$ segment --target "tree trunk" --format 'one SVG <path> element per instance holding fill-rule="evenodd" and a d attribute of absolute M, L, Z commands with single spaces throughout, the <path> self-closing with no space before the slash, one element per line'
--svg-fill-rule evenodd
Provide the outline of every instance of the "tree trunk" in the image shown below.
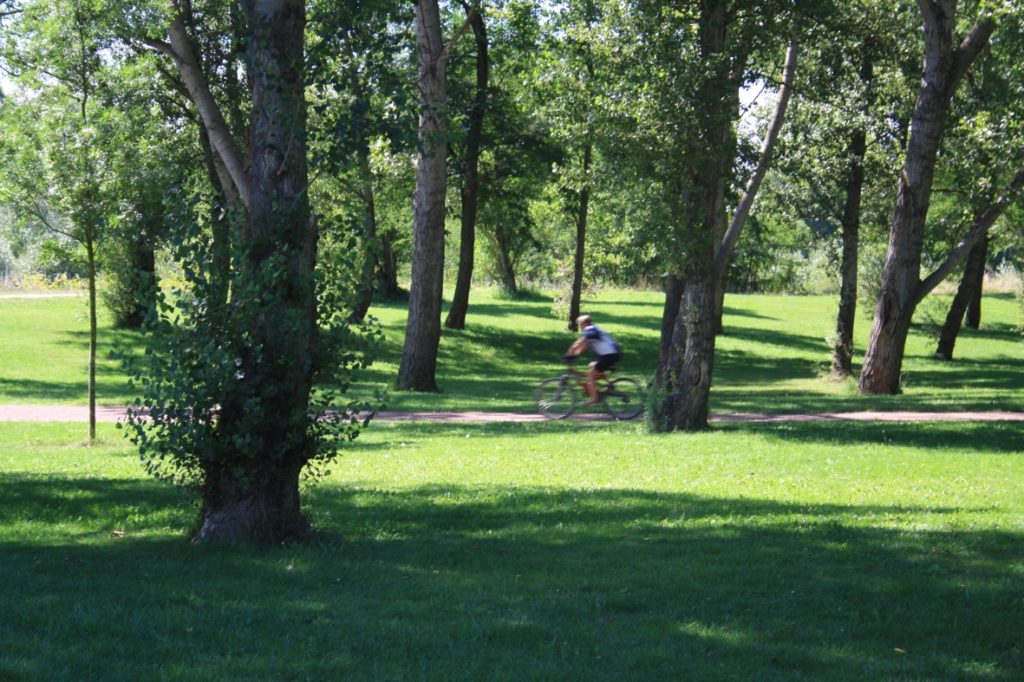
<path fill-rule="evenodd" d="M 503 290 L 508 294 L 517 294 L 518 288 L 510 249 L 506 239 L 504 239 L 499 225 L 494 239 L 496 245 L 495 262 L 498 272 L 499 282 Z"/>
<path fill-rule="evenodd" d="M 239 476 L 236 469 L 222 469 L 209 473 L 204 488 L 204 515 L 202 525 L 194 541 L 234 543 L 247 541 L 275 542 L 285 538 L 301 537 L 307 533 L 308 525 L 301 513 L 299 491 L 299 478 L 302 467 L 296 463 L 291 466 L 277 468 L 255 467 L 246 473 L 248 479 Z M 252 481 L 247 486 L 245 480 Z"/>
<path fill-rule="evenodd" d="M 852 372 L 853 339 L 857 300 L 859 235 L 861 203 L 864 180 L 864 160 L 866 149 L 866 134 L 862 128 L 852 132 L 848 153 L 849 165 L 846 187 L 846 199 L 841 220 L 842 232 L 842 260 L 840 269 L 841 279 L 838 313 L 832 351 L 831 375 L 835 380 L 849 376 Z"/>
<path fill-rule="evenodd" d="M 965 314 L 980 288 L 987 252 L 987 238 L 981 238 L 971 250 L 967 258 L 964 272 L 941 331 L 936 351 L 935 357 L 942 360 L 952 360 L 954 348 Z"/>
<path fill-rule="evenodd" d="M 144 232 L 137 235 L 130 245 L 130 254 L 133 286 L 140 295 L 136 296 L 134 309 L 119 316 L 117 322 L 120 327 L 132 329 L 140 329 L 144 322 L 147 310 L 141 291 L 144 286 L 149 286 L 155 281 L 155 253 L 153 247 L 148 241 L 148 234 Z"/>
<path fill-rule="evenodd" d="M 396 383 L 398 390 L 436 391 L 436 366 L 441 327 L 440 313 L 442 301 L 447 142 L 446 84 L 438 0 L 417 0 L 415 7 L 420 101 L 419 143 L 421 147 L 414 198 L 412 281 L 409 302 L 409 310 L 403 354 Z"/>
<path fill-rule="evenodd" d="M 666 276 L 664 284 L 665 296 L 660 332 L 660 344 L 659 359 L 656 374 L 658 384 L 663 381 L 665 370 L 668 365 L 672 347 L 673 336 L 676 328 L 676 320 L 682 303 L 683 287 L 684 283 L 682 279 L 670 274 Z"/>
<path fill-rule="evenodd" d="M 579 202 L 576 220 L 576 244 L 572 285 L 568 321 L 568 328 L 572 331 L 577 331 L 577 320 L 581 311 L 581 298 L 584 268 L 585 242 L 587 229 L 590 194 L 590 169 L 592 161 L 593 147 L 588 134 L 588 139 L 584 145 L 583 165 L 582 170 L 583 182 L 579 195 Z"/>
<path fill-rule="evenodd" d="M 715 341 L 714 324 L 715 319 L 713 274 L 709 271 L 692 274 L 686 278 L 680 308 L 675 320 L 672 347 L 669 354 L 668 369 L 668 394 L 657 409 L 656 421 L 662 431 L 690 431 L 706 429 L 709 410 L 709 396 L 713 370 Z"/>
<path fill-rule="evenodd" d="M 350 316 L 350 320 L 357 322 L 363 321 L 372 303 L 373 297 L 379 282 L 380 261 L 382 249 L 377 231 L 376 208 L 372 171 L 370 165 L 370 152 L 365 140 L 359 139 L 359 164 L 361 181 L 363 186 L 360 195 L 365 207 L 363 245 L 364 243 L 363 266 L 363 275 L 360 296 Z"/>
<path fill-rule="evenodd" d="M 381 232 L 378 224 L 378 238 L 381 251 L 378 265 L 379 293 L 389 300 L 401 299 L 405 294 L 399 285 L 397 257 L 394 250 L 394 235 L 388 231 Z"/>
<path fill-rule="evenodd" d="M 709 0 L 702 5 L 700 32 L 702 58 L 712 67 L 700 89 L 700 101 L 704 106 L 703 121 L 697 134 L 703 145 L 703 157 L 691 171 L 686 215 L 681 215 L 677 233 L 686 235 L 686 252 L 675 256 L 684 262 L 681 304 L 675 317 L 668 357 L 658 382 L 658 390 L 666 393 L 656 407 L 653 421 L 656 429 L 667 431 L 690 431 L 706 429 L 714 358 L 716 307 L 716 256 L 725 209 L 723 176 L 727 167 L 725 160 L 732 157 L 735 145 L 733 100 L 736 84 L 729 68 L 721 63 L 720 54 L 725 48 L 729 20 L 726 1 Z"/>
<path fill-rule="evenodd" d="M 862 126 L 851 133 L 847 155 L 849 165 L 846 186 L 846 198 L 841 219 L 842 235 L 842 259 L 840 269 L 841 284 L 835 336 L 832 349 L 831 375 L 833 379 L 841 379 L 852 375 L 853 338 L 857 303 L 860 213 L 865 175 L 864 163 L 866 152 L 866 131 Z M 862 45 L 862 58 L 859 76 L 862 84 L 867 84 L 873 80 L 873 62 L 870 52 L 872 46 L 870 39 L 865 39 Z"/>
<path fill-rule="evenodd" d="M 210 208 L 211 240 L 210 244 L 212 265 L 210 272 L 211 302 L 215 307 L 225 306 L 229 296 L 231 273 L 230 226 L 229 209 L 242 207 L 240 198 L 229 191 L 233 186 L 211 145 L 206 128 L 201 126 L 199 133 L 209 179 L 215 191 L 215 200 Z"/>
<path fill-rule="evenodd" d="M 975 280 L 973 290 L 973 295 L 968 304 L 964 325 L 977 331 L 980 327 L 985 273 L 985 258 L 983 258 L 980 266 L 975 273 Z M 983 251 L 987 259 L 988 242 L 989 236 L 985 235 L 983 245 Z"/>
<path fill-rule="evenodd" d="M 302 0 L 243 0 L 249 31 L 247 44 L 252 107 L 250 122 L 250 166 L 248 170 L 248 220 L 241 236 L 246 246 L 242 260 L 240 292 L 230 301 L 237 315 L 244 315 L 253 339 L 241 348 L 239 379 L 231 385 L 220 411 L 220 435 L 225 445 L 223 456 L 206 471 L 199 541 L 279 540 L 301 534 L 307 529 L 299 507 L 298 475 L 314 451 L 310 433 L 309 403 L 317 341 L 316 300 L 313 272 L 316 252 L 316 228 L 309 214 L 305 101 L 303 83 L 305 7 Z"/>
<path fill-rule="evenodd" d="M 759 152 L 758 162 L 745 187 L 744 192 L 727 227 L 725 227 L 725 212 L 720 217 L 723 227 L 720 243 L 715 253 L 715 308 L 714 323 L 715 333 L 721 333 L 728 261 L 745 224 L 761 186 L 770 166 L 775 145 L 781 130 L 792 94 L 798 51 L 798 43 L 795 38 L 790 41 L 786 54 L 782 84 L 773 114 Z M 722 193 L 733 159 L 726 158 L 721 173 Z M 738 107 L 738 88 L 733 99 L 733 107 Z"/>
<path fill-rule="evenodd" d="M 859 385 L 860 392 L 866 394 L 899 394 L 905 343 L 914 310 L 919 299 L 921 254 L 938 150 L 951 98 L 959 81 L 988 40 L 995 25 L 989 19 L 979 23 L 959 47 L 953 43 L 956 0 L 918 0 L 925 20 L 925 56 L 920 88 L 913 115 L 905 162 L 900 174 L 882 283 Z"/>
<path fill-rule="evenodd" d="M 470 20 L 474 33 L 477 48 L 476 65 L 476 92 L 469 116 L 469 128 L 467 136 L 461 193 L 461 236 L 458 274 L 451 307 L 445 322 L 445 327 L 453 329 L 464 329 L 474 266 L 475 246 L 475 230 L 478 206 L 479 180 L 478 166 L 486 105 L 489 73 L 488 41 L 482 16 L 479 11 L 471 11 Z"/>
<path fill-rule="evenodd" d="M 96 362 L 97 340 L 97 306 L 95 240 L 91 235 L 87 235 L 85 241 L 87 260 L 88 294 L 89 300 L 89 336 L 88 369 L 88 439 L 89 445 L 94 444 L 96 437 Z"/>

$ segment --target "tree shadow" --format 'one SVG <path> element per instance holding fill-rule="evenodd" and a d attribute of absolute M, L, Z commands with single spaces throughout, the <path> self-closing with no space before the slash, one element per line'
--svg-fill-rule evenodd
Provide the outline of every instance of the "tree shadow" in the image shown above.
<path fill-rule="evenodd" d="M 482 679 L 1009 679 L 1022 670 L 1020 630 L 1024 592 L 1018 577 L 1020 534 L 993 530 L 930 530 L 946 517 L 971 510 L 893 505 L 813 504 L 642 491 L 433 485 L 404 490 L 357 490 L 321 484 L 308 498 L 314 524 L 320 529 L 319 544 L 257 550 L 192 547 L 165 531 L 160 509 L 174 500 L 154 484 L 8 476 L 4 481 L 3 518 L 41 518 L 50 525 L 74 513 L 103 530 L 111 509 L 145 503 L 144 519 L 120 538 L 87 543 L 61 535 L 57 524 L 42 539 L 2 541 L 5 618 L 0 628 L 12 673 L 32 677 L 103 677 L 105 664 L 126 672 L 172 668 L 184 677 L 245 679 L 273 677 Z M 901 520 L 909 517 L 930 519 L 925 529 Z"/>
<path fill-rule="evenodd" d="M 1021 444 L 1024 440 L 1024 422 L 988 422 L 981 424 L 946 422 L 930 422 L 926 424 L 910 422 L 858 422 L 842 420 L 824 420 L 807 422 L 730 424 L 723 423 L 715 427 L 725 430 L 760 434 L 777 441 L 831 444 L 869 444 L 924 449 L 932 452 L 943 451 L 966 457 L 975 454 L 996 453 L 1010 455 L 1023 455 Z"/>

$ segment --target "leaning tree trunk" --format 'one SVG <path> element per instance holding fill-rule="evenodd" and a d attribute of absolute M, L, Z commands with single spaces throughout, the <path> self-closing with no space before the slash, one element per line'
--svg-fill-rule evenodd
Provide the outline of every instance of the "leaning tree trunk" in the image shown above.
<path fill-rule="evenodd" d="M 474 266 L 476 225 L 479 193 L 479 174 L 478 170 L 489 75 L 488 41 L 482 16 L 479 11 L 470 10 L 470 20 L 474 33 L 477 48 L 476 65 L 476 92 L 469 116 L 469 126 L 466 143 L 463 185 L 461 189 L 461 237 L 459 263 L 456 285 L 450 310 L 445 322 L 445 327 L 453 329 L 464 329 L 468 306 Z"/>
<path fill-rule="evenodd" d="M 983 258 L 980 266 L 975 273 L 975 279 L 973 289 L 973 295 L 968 303 L 964 325 L 977 331 L 980 327 L 982 308 L 982 302 L 984 290 L 985 270 L 985 258 Z M 985 256 L 987 257 L 988 241 L 988 237 L 986 236 L 983 243 Z"/>
<path fill-rule="evenodd" d="M 799 44 L 795 37 L 789 43 L 786 54 L 782 83 L 771 121 L 761 145 L 757 164 L 746 185 L 742 196 L 731 219 L 726 227 L 724 210 L 718 219 L 723 227 L 714 257 L 715 297 L 715 333 L 721 333 L 728 262 L 749 215 L 764 179 L 769 169 L 775 148 L 792 94 L 799 49 Z M 733 162 L 733 158 L 723 157 L 719 183 L 723 186 L 718 191 L 723 195 L 727 177 Z M 733 110 L 738 107 L 739 87 L 730 93 Z"/>
<path fill-rule="evenodd" d="M 959 82 L 988 40 L 996 25 L 990 20 L 983 20 L 973 28 L 969 36 L 958 47 L 954 42 L 956 0 L 918 0 L 925 22 L 925 54 L 921 84 L 913 115 L 905 162 L 899 177 L 896 202 L 892 218 L 889 244 L 882 282 L 858 388 L 862 394 L 896 394 L 901 391 L 900 380 L 906 341 L 915 307 L 920 299 L 920 272 L 922 248 L 938 150 L 950 102 Z"/>
<path fill-rule="evenodd" d="M 985 260 L 987 253 L 987 238 L 981 238 L 971 250 L 967 258 L 964 272 L 941 331 L 936 351 L 935 357 L 942 360 L 952 360 L 954 347 L 963 322 L 965 313 L 980 287 L 980 279 L 979 275 L 983 276 Z"/>
<path fill-rule="evenodd" d="M 576 219 L 576 243 L 573 276 L 568 317 L 568 328 L 572 331 L 577 331 L 577 319 L 580 315 L 581 309 L 581 300 L 585 255 L 585 243 L 588 219 L 590 195 L 590 169 L 592 161 L 593 147 L 588 134 L 588 138 L 584 145 L 583 165 L 582 169 L 583 183 L 579 193 L 579 201 Z"/>
<path fill-rule="evenodd" d="M 316 302 L 313 273 L 316 248 L 316 229 L 309 212 L 305 102 L 303 80 L 305 8 L 302 0 L 242 0 L 249 32 L 247 46 L 252 101 L 248 179 L 248 220 L 241 235 L 244 245 L 240 289 L 230 303 L 251 333 L 251 340 L 240 349 L 238 381 L 233 382 L 221 407 L 219 425 L 225 446 L 222 457 L 207 470 L 203 491 L 202 523 L 197 541 L 277 540 L 302 534 L 307 527 L 299 506 L 299 475 L 312 453 L 313 442 L 309 434 L 309 403 L 317 341 Z"/>
<path fill-rule="evenodd" d="M 441 25 L 437 0 L 418 0 L 415 4 L 420 104 L 419 139 L 420 148 L 414 203 L 412 281 L 409 302 L 409 311 L 403 353 L 396 384 L 399 390 L 436 391 L 436 368 L 441 329 L 440 315 L 442 302 L 446 179 L 447 131 L 445 60 L 442 51 Z"/>

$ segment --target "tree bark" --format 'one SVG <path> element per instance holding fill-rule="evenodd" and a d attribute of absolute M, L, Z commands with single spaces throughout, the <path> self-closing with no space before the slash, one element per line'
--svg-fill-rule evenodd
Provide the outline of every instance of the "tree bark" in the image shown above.
<path fill-rule="evenodd" d="M 578 331 L 576 321 L 581 312 L 581 297 L 584 271 L 585 249 L 585 244 L 588 220 L 590 193 L 590 168 L 592 163 L 593 145 L 588 134 L 588 138 L 584 145 L 583 164 L 582 169 L 583 183 L 579 193 L 579 201 L 576 219 L 576 243 L 573 276 L 568 319 L 568 328 L 572 331 Z"/>
<path fill-rule="evenodd" d="M 673 345 L 672 344 L 676 326 L 676 321 L 682 301 L 684 283 L 682 279 L 670 274 L 665 277 L 664 285 L 665 293 L 665 300 L 661 322 L 660 333 L 659 359 L 657 369 L 656 376 L 660 382 L 664 376 L 669 360 Z"/>
<path fill-rule="evenodd" d="M 298 475 L 314 452 L 309 432 L 309 403 L 317 341 L 316 302 L 313 272 L 316 252 L 316 228 L 309 211 L 305 104 L 303 79 L 305 10 L 303 0 L 242 0 L 249 31 L 247 46 L 252 107 L 250 118 L 250 166 L 247 180 L 248 216 L 242 237 L 246 246 L 240 271 L 242 283 L 238 299 L 230 301 L 237 315 L 244 315 L 253 340 L 241 348 L 240 378 L 232 384 L 220 412 L 221 436 L 225 445 L 223 456 L 207 470 L 203 491 L 202 523 L 196 541 L 278 540 L 303 534 L 307 526 L 299 506 Z"/>
<path fill-rule="evenodd" d="M 985 274 L 985 261 L 983 260 L 975 275 L 976 279 L 974 283 L 973 294 L 968 304 L 964 325 L 977 331 L 980 327 Z M 988 240 L 987 235 L 985 238 L 985 250 L 987 258 Z"/>
<path fill-rule="evenodd" d="M 729 18 L 727 3 L 721 0 L 709 0 L 702 4 L 700 23 L 701 53 L 706 62 L 714 65 L 700 89 L 700 98 L 705 110 L 698 138 L 704 146 L 702 159 L 691 171 L 688 215 L 682 216 L 687 252 L 683 256 L 681 304 L 675 318 L 667 361 L 657 381 L 658 387 L 664 394 L 654 416 L 655 428 L 666 431 L 706 429 L 714 358 L 716 307 L 716 255 L 725 208 L 723 175 L 726 171 L 725 159 L 731 158 L 735 144 L 733 95 L 736 91 L 736 83 L 729 69 L 721 64 L 720 55 L 726 46 Z"/>
<path fill-rule="evenodd" d="M 669 354 L 668 369 L 668 395 L 658 408 L 657 423 L 666 431 L 692 431 L 706 429 L 709 410 L 709 396 L 713 371 L 715 339 L 714 327 L 715 295 L 713 276 L 709 269 L 702 273 L 696 272 L 686 278 L 679 311 L 675 318 L 672 347 Z"/>
<path fill-rule="evenodd" d="M 246 176 L 245 159 L 221 111 L 214 98 L 193 47 L 191 38 L 187 30 L 182 12 L 177 6 L 169 30 L 169 44 L 152 41 L 145 41 L 147 45 L 163 52 L 173 58 L 183 81 L 207 131 L 211 145 L 224 167 L 226 176 L 223 184 L 232 186 L 232 191 L 238 195 L 242 204 L 248 206 L 250 202 L 248 180 Z"/>
<path fill-rule="evenodd" d="M 477 49 L 476 62 L 476 89 L 473 103 L 469 113 L 469 124 L 463 168 L 463 183 L 460 194 L 462 211 L 460 252 L 457 279 L 451 307 L 445 322 L 445 327 L 453 329 L 464 329 L 468 306 L 474 266 L 476 225 L 479 194 L 479 174 L 478 170 L 484 118 L 486 109 L 489 74 L 488 40 L 481 12 L 468 9 Z"/>
<path fill-rule="evenodd" d="M 921 297 L 920 265 L 923 241 L 938 150 L 950 102 L 959 82 L 995 28 L 995 23 L 986 19 L 978 23 L 959 47 L 954 44 L 956 0 L 917 0 L 925 21 L 925 54 L 921 84 L 913 115 L 905 162 L 899 177 L 896 202 L 891 223 L 889 246 L 869 342 L 859 381 L 859 392 L 866 394 L 899 394 L 905 343 L 914 310 Z"/>
<path fill-rule="evenodd" d="M 417 0 L 415 7 L 420 103 L 419 139 L 420 148 L 414 204 L 412 278 L 409 302 L 409 310 L 403 354 L 396 383 L 398 390 L 436 391 L 436 366 L 441 327 L 440 318 L 442 299 L 447 147 L 447 129 L 445 63 L 438 4 L 436 0 Z"/>
<path fill-rule="evenodd" d="M 372 171 L 370 165 L 370 152 L 365 140 L 360 138 L 358 151 L 361 186 L 360 196 L 365 206 L 363 242 L 364 246 L 363 268 L 364 272 L 360 295 L 350 316 L 351 321 L 362 322 L 367 314 L 379 283 L 380 262 L 382 250 L 377 228 L 376 206 Z"/>
<path fill-rule="evenodd" d="M 940 336 L 935 353 L 935 357 L 942 360 L 952 360 L 954 348 L 966 312 L 980 290 L 983 275 L 988 243 L 988 238 L 984 237 L 977 242 L 971 250 L 967 258 L 964 272 L 941 331 Z"/>
<path fill-rule="evenodd" d="M 88 439 L 89 445 L 94 444 L 96 437 L 96 362 L 97 340 L 97 304 L 95 240 L 91 234 L 87 234 L 84 241 L 86 247 L 89 307 L 89 340 L 88 363 Z"/>
<path fill-rule="evenodd" d="M 831 375 L 833 379 L 842 379 L 852 374 L 853 338 L 856 315 L 858 279 L 859 240 L 860 215 L 865 174 L 864 163 L 866 152 L 866 131 L 862 126 L 851 133 L 847 153 L 848 167 L 845 191 L 846 197 L 841 218 L 842 236 L 842 259 L 840 269 L 840 291 L 835 336 L 832 349 Z M 873 61 L 870 54 L 870 39 L 865 39 L 862 48 L 862 56 L 859 76 L 862 84 L 866 85 L 873 80 Z"/>

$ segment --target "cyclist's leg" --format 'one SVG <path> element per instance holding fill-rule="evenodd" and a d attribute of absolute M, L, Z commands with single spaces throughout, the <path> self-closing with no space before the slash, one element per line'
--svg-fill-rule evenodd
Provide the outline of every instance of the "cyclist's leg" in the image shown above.
<path fill-rule="evenodd" d="M 603 374 L 597 367 L 598 361 L 590 362 L 586 375 L 586 380 L 584 387 L 587 393 L 589 400 L 587 406 L 593 407 L 599 404 L 598 391 L 596 381 L 598 376 Z"/>

